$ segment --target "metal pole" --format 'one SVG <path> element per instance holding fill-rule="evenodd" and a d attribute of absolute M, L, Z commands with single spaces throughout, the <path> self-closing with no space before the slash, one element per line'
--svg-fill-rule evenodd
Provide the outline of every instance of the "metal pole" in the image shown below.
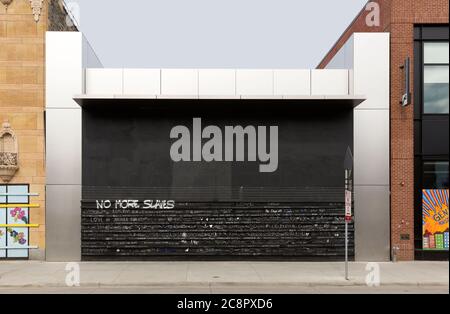
<path fill-rule="evenodd" d="M 348 262 L 349 264 L 348 257 L 348 222 L 346 222 L 345 225 L 345 278 L 348 282 L 349 278 L 349 267 Z"/>
<path fill-rule="evenodd" d="M 349 274 L 348 255 L 348 224 L 347 217 L 345 217 L 345 280 L 349 281 Z M 345 171 L 345 190 L 347 191 L 349 187 L 348 185 L 349 183 L 349 174 L 347 168 Z"/>
<path fill-rule="evenodd" d="M 349 228 L 349 223 L 352 222 L 352 198 L 353 184 L 352 180 L 353 170 L 353 156 L 349 147 L 348 146 L 345 156 L 344 164 L 345 176 L 345 237 L 345 280 L 349 280 L 349 242 L 348 238 Z"/>

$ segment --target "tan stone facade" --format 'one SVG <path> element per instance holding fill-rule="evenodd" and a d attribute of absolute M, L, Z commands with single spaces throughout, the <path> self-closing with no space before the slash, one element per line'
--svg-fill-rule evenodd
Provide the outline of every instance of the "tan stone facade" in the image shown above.
<path fill-rule="evenodd" d="M 17 136 L 19 144 L 19 170 L 10 183 L 21 184 L 30 184 L 30 192 L 39 193 L 39 197 L 32 197 L 30 202 L 40 204 L 39 208 L 30 210 L 30 223 L 39 224 L 40 228 L 30 229 L 30 245 L 37 245 L 39 250 L 30 250 L 31 259 L 43 259 L 45 250 L 45 154 L 44 119 L 45 97 L 45 32 L 51 29 L 49 25 L 58 25 L 62 23 L 55 23 L 55 18 L 49 19 L 48 8 L 62 10 L 57 14 L 50 14 L 58 17 L 65 16 L 59 0 L 44 0 L 39 22 L 35 21 L 29 0 L 13 0 L 7 9 L 4 5 L 0 3 L 0 123 L 8 119 Z M 58 2 L 56 6 L 51 2 Z"/>
<path fill-rule="evenodd" d="M 414 104 L 403 108 L 399 103 L 404 92 L 403 81 L 404 76 L 403 71 L 400 67 L 408 56 L 414 65 L 414 25 L 421 24 L 449 24 L 449 0 L 379 0 L 375 1 L 380 5 L 380 27 L 369 27 L 366 23 L 366 17 L 368 13 L 364 8 L 320 64 L 318 68 L 324 68 L 331 60 L 354 32 L 389 32 L 391 36 L 391 104 L 390 114 L 391 126 L 391 245 L 400 249 L 398 257 L 401 260 L 413 260 L 415 251 L 414 244 Z M 411 67 L 411 81 L 414 77 L 413 67 Z M 409 239 L 401 236 L 408 235 Z"/>
<path fill-rule="evenodd" d="M 37 245 L 40 250 L 31 250 L 30 255 L 34 258 L 40 259 L 44 257 L 45 243 L 45 168 L 44 135 L 44 104 L 45 87 L 44 70 L 45 32 L 47 28 L 47 7 L 45 2 L 42 10 L 40 20 L 36 23 L 33 16 L 29 1 L 23 0 L 14 0 L 6 11 L 6 7 L 0 4 L 0 121 L 8 120 L 16 133 L 18 139 L 20 156 L 19 163 L 20 168 L 10 183 L 30 184 L 30 192 L 39 193 L 39 197 L 33 197 L 31 201 L 41 206 L 30 210 L 30 222 L 40 225 L 40 228 L 30 228 L 30 245 Z"/>

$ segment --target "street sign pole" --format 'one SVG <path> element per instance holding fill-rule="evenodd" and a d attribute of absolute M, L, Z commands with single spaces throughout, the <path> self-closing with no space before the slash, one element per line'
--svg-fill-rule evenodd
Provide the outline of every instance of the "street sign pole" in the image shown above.
<path fill-rule="evenodd" d="M 348 257 L 348 223 L 346 220 L 345 225 L 345 278 L 348 282 L 349 278 L 349 267 L 348 262 L 349 264 Z"/>
<path fill-rule="evenodd" d="M 349 281 L 349 255 L 348 253 L 349 249 L 348 245 L 349 241 L 348 236 L 349 227 L 349 223 L 351 220 L 352 213 L 351 210 L 352 198 L 350 182 L 351 170 L 346 169 L 345 172 L 345 279 Z"/>
<path fill-rule="evenodd" d="M 345 237 L 345 280 L 349 280 L 349 224 L 352 220 L 352 179 L 353 161 L 353 157 L 350 148 L 348 148 L 346 154 L 344 163 L 345 177 Z"/>

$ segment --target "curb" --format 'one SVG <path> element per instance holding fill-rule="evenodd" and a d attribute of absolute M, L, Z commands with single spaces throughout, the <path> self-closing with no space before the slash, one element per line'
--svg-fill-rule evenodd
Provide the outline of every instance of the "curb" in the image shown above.
<path fill-rule="evenodd" d="M 298 282 L 300 283 L 284 282 L 265 283 L 257 282 L 177 282 L 159 282 L 155 283 L 126 283 L 122 284 L 87 283 L 82 284 L 78 287 L 72 287 L 75 288 L 115 288 L 138 287 L 160 288 L 175 287 L 181 288 L 186 287 L 250 287 L 269 287 L 280 286 L 293 288 L 297 287 L 301 288 L 328 287 L 367 287 L 366 283 L 358 282 Z M 386 287 L 449 287 L 449 282 L 428 282 L 424 283 L 420 282 L 391 282 L 387 283 L 383 283 L 378 287 L 373 288 Z M 37 283 L 35 284 L 24 284 L 20 285 L 6 284 L 0 284 L 0 288 L 72 288 L 64 284 L 44 283 Z"/>

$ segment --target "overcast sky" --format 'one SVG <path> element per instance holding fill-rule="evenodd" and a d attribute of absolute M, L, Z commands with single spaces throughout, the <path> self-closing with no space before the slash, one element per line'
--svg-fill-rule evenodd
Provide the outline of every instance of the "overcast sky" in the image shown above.
<path fill-rule="evenodd" d="M 66 2 L 78 2 L 80 11 L 79 15 L 81 28 L 101 60 L 105 67 L 224 68 L 314 68 L 366 3 L 366 0 L 167 0 L 66 0 Z"/>

